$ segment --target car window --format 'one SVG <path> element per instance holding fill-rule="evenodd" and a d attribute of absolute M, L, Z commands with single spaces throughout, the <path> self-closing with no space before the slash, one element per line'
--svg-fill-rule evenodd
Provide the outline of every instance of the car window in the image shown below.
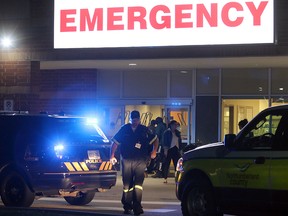
<path fill-rule="evenodd" d="M 272 149 L 272 146 L 277 144 L 279 141 L 276 137 L 276 132 L 282 119 L 284 115 L 284 113 L 272 113 L 274 114 L 269 114 L 255 120 L 248 126 L 250 127 L 246 127 L 241 136 L 238 143 L 238 148 L 250 150 L 259 150 L 264 149 L 262 150 Z"/>
<path fill-rule="evenodd" d="M 262 136 L 265 134 L 270 134 L 275 135 L 276 130 L 282 117 L 282 115 L 270 115 L 268 116 L 267 116 L 258 123 L 255 128 L 251 130 L 251 134 L 252 132 L 254 136 Z"/>
<path fill-rule="evenodd" d="M 275 133 L 275 141 L 273 147 L 274 150 L 288 150 L 288 115 L 283 115 Z"/>

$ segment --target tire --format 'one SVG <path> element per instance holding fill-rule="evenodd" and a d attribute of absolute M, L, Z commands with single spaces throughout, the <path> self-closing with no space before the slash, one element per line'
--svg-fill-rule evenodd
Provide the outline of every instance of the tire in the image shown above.
<path fill-rule="evenodd" d="M 31 206 L 35 198 L 35 194 L 31 191 L 27 184 L 25 180 L 21 175 L 16 172 L 10 172 L 5 176 L 1 182 L 0 194 L 1 196 L 2 201 L 5 206 L 14 207 L 27 207 Z"/>
<path fill-rule="evenodd" d="M 207 183 L 204 183 L 205 181 L 199 179 L 199 183 L 192 184 L 186 189 L 181 202 L 181 207 L 183 216 L 211 216 L 222 215 L 219 213 L 217 213 L 217 210 L 214 197 L 211 186 Z"/>
<path fill-rule="evenodd" d="M 80 193 L 82 194 L 78 197 L 64 197 L 65 201 L 71 205 L 85 205 L 91 202 L 93 199 L 95 195 L 95 192 L 89 192 L 85 193 Z"/>

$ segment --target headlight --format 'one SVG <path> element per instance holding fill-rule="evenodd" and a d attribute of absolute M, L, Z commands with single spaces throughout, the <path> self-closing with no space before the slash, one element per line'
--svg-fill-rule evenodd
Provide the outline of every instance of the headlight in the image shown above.
<path fill-rule="evenodd" d="M 176 171 L 181 172 L 183 172 L 183 158 L 180 158 L 177 163 Z"/>

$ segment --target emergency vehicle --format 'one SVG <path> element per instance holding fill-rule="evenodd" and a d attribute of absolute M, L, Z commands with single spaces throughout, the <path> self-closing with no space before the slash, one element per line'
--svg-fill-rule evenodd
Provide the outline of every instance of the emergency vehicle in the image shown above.
<path fill-rule="evenodd" d="M 2 201 L 5 206 L 22 207 L 27 207 L 31 206 L 36 196 L 62 196 L 70 205 L 84 205 L 90 203 L 94 197 L 95 193 L 99 191 L 104 191 L 113 187 L 116 183 L 117 172 L 109 161 L 110 142 L 102 131 L 94 122 L 82 117 L 77 117 L 61 116 L 42 114 L 37 115 L 15 114 L 0 114 L 0 193 Z"/>
<path fill-rule="evenodd" d="M 271 107 L 261 112 L 246 125 L 237 135 L 231 134 L 225 135 L 224 142 L 214 143 L 201 146 L 188 150 L 178 162 L 176 174 L 176 194 L 181 203 L 182 212 L 184 216 L 205 215 L 223 215 L 223 213 L 234 214 L 242 213 L 246 214 L 252 212 L 263 215 L 287 215 L 288 211 L 288 121 L 288 105 Z"/>

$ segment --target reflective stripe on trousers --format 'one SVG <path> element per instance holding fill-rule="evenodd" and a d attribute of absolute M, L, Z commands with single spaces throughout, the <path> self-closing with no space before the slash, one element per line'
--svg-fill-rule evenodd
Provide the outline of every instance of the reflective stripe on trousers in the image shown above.
<path fill-rule="evenodd" d="M 127 208 L 129 209 L 141 207 L 142 195 L 143 187 L 142 187 L 144 179 L 144 174 L 146 167 L 146 161 L 142 159 L 143 160 L 136 159 L 132 160 L 128 159 L 123 159 L 122 162 L 122 174 L 123 188 L 122 203 L 125 209 Z"/>

